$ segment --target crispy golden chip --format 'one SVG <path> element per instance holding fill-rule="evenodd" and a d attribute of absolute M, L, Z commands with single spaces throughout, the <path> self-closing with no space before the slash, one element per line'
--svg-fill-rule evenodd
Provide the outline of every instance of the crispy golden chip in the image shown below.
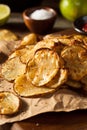
<path fill-rule="evenodd" d="M 32 33 L 31 33 L 27 35 L 22 39 L 21 45 L 32 45 L 36 44 L 37 40 L 37 38 L 36 34 Z"/>
<path fill-rule="evenodd" d="M 8 115 L 13 114 L 17 112 L 18 112 L 20 104 L 20 99 L 15 95 L 11 92 L 5 91 L 4 92 L 0 92 L 0 114 Z"/>
<path fill-rule="evenodd" d="M 60 57 L 61 52 L 65 46 L 59 42 L 60 43 L 55 43 L 55 45 L 53 49 L 53 50 L 57 52 Z"/>
<path fill-rule="evenodd" d="M 43 39 L 47 39 L 51 40 L 52 39 L 56 41 L 56 40 L 61 38 L 62 39 L 69 39 L 74 35 L 61 35 L 56 33 L 54 34 L 47 34 L 46 37 L 45 35 Z"/>
<path fill-rule="evenodd" d="M 5 29 L 1 29 L 3 30 L 0 30 L 0 40 L 11 41 L 17 40 L 19 38 L 15 35 L 17 34 L 15 34 L 9 30 Z"/>
<path fill-rule="evenodd" d="M 82 84 L 78 81 L 73 80 L 69 79 L 68 79 L 66 83 L 66 85 L 70 86 L 70 87 L 78 89 L 82 87 Z"/>
<path fill-rule="evenodd" d="M 75 44 L 78 44 L 86 48 L 87 50 L 87 37 L 84 35 L 78 35 L 74 34 L 70 35 L 62 35 L 54 34 L 56 35 L 52 34 L 49 34 L 45 36 L 44 39 L 45 40 L 49 40 L 53 41 L 57 43 L 57 42 L 61 42 L 61 44 L 71 46 Z"/>
<path fill-rule="evenodd" d="M 9 81 L 15 80 L 14 81 L 14 88 L 15 92 L 21 96 L 28 97 L 32 97 L 46 94 L 47 93 L 53 92 L 57 90 L 57 88 L 61 88 L 62 90 L 62 86 L 66 86 L 76 88 L 81 88 L 83 83 L 86 87 L 87 85 L 86 77 L 87 73 L 87 49 L 86 45 L 87 45 L 86 41 L 86 37 L 81 35 L 74 35 L 76 34 L 70 35 L 49 35 L 45 37 L 41 41 L 37 42 L 36 39 L 36 34 L 30 34 L 25 36 L 22 40 L 21 45 L 16 51 L 11 54 L 5 64 L 2 65 L 2 73 L 3 77 Z"/>
<path fill-rule="evenodd" d="M 44 86 L 42 87 L 37 87 L 34 85 L 28 80 L 27 81 L 26 75 L 22 75 L 17 78 L 16 79 L 14 85 L 14 91 L 19 95 L 25 97 L 32 97 L 41 96 L 45 94 L 51 93 L 55 91 L 55 89 L 48 88 Z"/>
<path fill-rule="evenodd" d="M 86 35 L 83 39 L 84 44 L 86 49 L 87 49 L 87 37 Z"/>
<path fill-rule="evenodd" d="M 9 59 L 11 59 L 15 57 L 20 57 L 24 55 L 26 53 L 27 49 L 26 47 L 19 49 L 14 51 L 10 56 L 9 54 Z"/>
<path fill-rule="evenodd" d="M 20 56 L 17 56 L 17 54 L 15 50 L 12 54 L 11 52 L 11 55 L 9 55 L 8 59 L 12 59 L 16 57 L 18 57 Z"/>
<path fill-rule="evenodd" d="M 46 48 L 52 49 L 52 50 L 57 52 L 59 55 L 64 47 L 64 45 L 59 42 L 57 43 L 51 40 L 47 39 L 45 40 L 40 41 L 35 45 L 34 50 L 35 51 L 39 49 Z"/>
<path fill-rule="evenodd" d="M 57 42 L 61 42 L 63 45 L 67 45 L 71 46 L 74 42 L 75 41 L 74 36 L 75 35 L 58 35 L 54 34 L 56 35 L 50 34 L 49 36 L 49 34 L 45 36 L 44 39 L 45 40 L 49 40 L 53 41 L 57 43 Z"/>
<path fill-rule="evenodd" d="M 3 76 L 6 80 L 11 81 L 18 77 L 20 75 L 24 73 L 25 73 L 26 65 L 21 62 L 19 58 L 20 57 L 15 57 L 11 59 L 9 59 L 2 65 L 2 69 L 1 72 Z"/>
<path fill-rule="evenodd" d="M 37 43 L 34 48 L 35 51 L 41 48 L 49 48 L 50 49 L 54 48 L 55 44 L 54 41 L 48 40 L 42 40 L 38 42 Z"/>
<path fill-rule="evenodd" d="M 25 49 L 25 53 L 24 54 L 20 56 L 20 59 L 22 62 L 27 64 L 27 62 L 33 58 L 34 54 L 34 45 L 29 45 L 31 46 L 27 46 L 29 47 Z"/>
<path fill-rule="evenodd" d="M 73 38 L 78 41 L 82 42 L 85 37 L 84 35 L 74 35 Z"/>
<path fill-rule="evenodd" d="M 81 79 L 81 83 L 85 84 L 87 87 L 87 75 L 86 75 Z"/>
<path fill-rule="evenodd" d="M 68 73 L 66 69 L 60 69 L 60 70 L 56 75 L 50 82 L 46 84 L 47 87 L 52 88 L 61 88 L 59 87 L 67 81 Z"/>
<path fill-rule="evenodd" d="M 56 52 L 53 51 L 49 49 L 46 48 L 44 49 L 37 50 L 37 51 L 34 56 L 33 60 L 29 61 L 29 63 L 27 65 L 27 78 L 30 79 L 33 84 L 37 86 L 41 86 L 44 85 L 50 81 L 57 73 L 59 69 L 60 65 L 60 59 Z"/>
<path fill-rule="evenodd" d="M 32 60 L 32 58 L 34 54 L 34 48 L 33 50 L 34 46 L 35 45 L 30 45 L 27 47 L 25 47 L 21 49 L 19 49 L 12 53 L 9 57 L 9 59 L 16 57 L 19 57 L 21 61 L 22 62 L 26 64 L 31 58 Z"/>
<path fill-rule="evenodd" d="M 79 81 L 77 80 L 79 80 L 84 76 L 87 74 L 87 50 L 82 47 L 77 45 L 73 45 L 73 46 L 68 47 L 70 46 L 64 48 L 61 54 L 61 55 L 65 62 L 66 63 L 65 68 L 67 68 L 69 71 L 69 75 L 71 78 L 71 79 Z"/>

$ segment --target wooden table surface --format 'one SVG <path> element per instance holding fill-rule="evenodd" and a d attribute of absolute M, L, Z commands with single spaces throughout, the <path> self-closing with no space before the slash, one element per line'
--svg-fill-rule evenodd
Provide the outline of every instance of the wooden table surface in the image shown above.
<path fill-rule="evenodd" d="M 79 111 L 65 112 L 61 112 L 53 113 L 55 112 L 41 114 L 28 119 L 23 121 L 17 122 L 15 122 L 11 124 L 7 124 L 0 126 L 0 130 L 87 130 L 87 111 L 85 110 L 77 110 Z M 5 28 L 9 29 L 14 32 L 21 36 L 22 35 L 24 35 L 30 31 L 25 27 L 22 17 L 22 15 L 17 13 L 13 13 L 10 18 L 7 24 L 1 27 L 1 28 Z M 61 30 L 72 28 L 72 22 L 65 20 L 64 18 L 58 17 L 55 24 L 53 29 L 52 32 L 52 33 L 55 32 L 59 32 Z"/>
<path fill-rule="evenodd" d="M 5 25 L 0 27 L 0 29 L 3 28 L 1 29 L 5 28 L 9 29 L 14 32 L 18 34 L 19 35 L 24 35 L 29 32 L 29 31 L 25 25 L 23 20 L 22 13 L 12 13 L 9 20 L 8 21 Z M 73 27 L 72 22 L 69 21 L 60 16 L 59 15 L 55 23 L 53 28 L 50 32 L 50 33 L 57 32 L 58 32 L 65 29 L 72 28 Z"/>
<path fill-rule="evenodd" d="M 38 115 L 23 121 L 12 123 L 14 124 L 6 124 L 2 126 L 2 129 L 0 129 L 1 130 L 87 130 L 87 111 L 85 110 L 78 110 L 80 111 L 64 112 L 59 112 L 55 113 L 57 112 L 53 113 L 55 112 L 50 113 L 46 113 Z"/>

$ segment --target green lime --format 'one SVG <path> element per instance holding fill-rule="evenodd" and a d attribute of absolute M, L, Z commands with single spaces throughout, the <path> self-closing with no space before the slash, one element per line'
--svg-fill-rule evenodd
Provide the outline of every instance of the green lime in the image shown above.
<path fill-rule="evenodd" d="M 67 19 L 73 21 L 78 17 L 82 16 L 83 15 L 87 15 L 87 1 L 85 0 L 60 0 L 59 6 L 61 14 Z"/>
<path fill-rule="evenodd" d="M 6 23 L 10 15 L 11 11 L 9 6 L 4 4 L 0 4 L 0 25 L 2 25 Z"/>

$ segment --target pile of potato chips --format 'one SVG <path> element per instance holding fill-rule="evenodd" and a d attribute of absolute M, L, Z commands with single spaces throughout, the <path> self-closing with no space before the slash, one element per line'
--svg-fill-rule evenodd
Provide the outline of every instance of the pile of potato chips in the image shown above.
<path fill-rule="evenodd" d="M 52 35 L 54 34 L 46 35 L 42 40 L 38 41 L 37 36 L 34 34 L 30 34 L 28 35 L 27 35 L 22 39 L 20 47 L 10 55 L 6 62 L 2 64 L 2 67 L 1 71 L 2 77 L 8 81 L 14 83 L 13 88 L 15 93 L 23 97 L 33 97 L 42 96 L 46 94 L 52 93 L 63 87 L 63 86 L 72 88 L 77 89 L 82 89 L 86 91 L 87 91 L 87 38 L 86 36 L 73 34 L 74 35 Z"/>

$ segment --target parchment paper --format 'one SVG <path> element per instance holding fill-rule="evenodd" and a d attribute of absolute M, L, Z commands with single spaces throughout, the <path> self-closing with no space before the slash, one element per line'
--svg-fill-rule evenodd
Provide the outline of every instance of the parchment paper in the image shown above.
<path fill-rule="evenodd" d="M 54 112 L 65 111 L 67 112 L 79 109 L 86 109 L 87 107 L 87 97 L 84 96 L 80 94 L 75 92 L 75 91 L 68 89 L 59 89 L 59 90 L 52 94 L 49 94 L 49 95 L 38 98 L 22 98 L 20 97 L 22 103 L 19 111 L 17 114 L 10 116 L 8 116 L 0 115 L 0 125 L 7 123 L 15 122 L 16 121 L 20 121 L 31 117 L 38 114 L 48 112 Z M 0 87 L 0 91 L 4 90 L 9 91 L 13 91 L 13 84 L 6 81 L 2 79 L 0 83 L 0 86 L 4 86 L 2 87 Z"/>

